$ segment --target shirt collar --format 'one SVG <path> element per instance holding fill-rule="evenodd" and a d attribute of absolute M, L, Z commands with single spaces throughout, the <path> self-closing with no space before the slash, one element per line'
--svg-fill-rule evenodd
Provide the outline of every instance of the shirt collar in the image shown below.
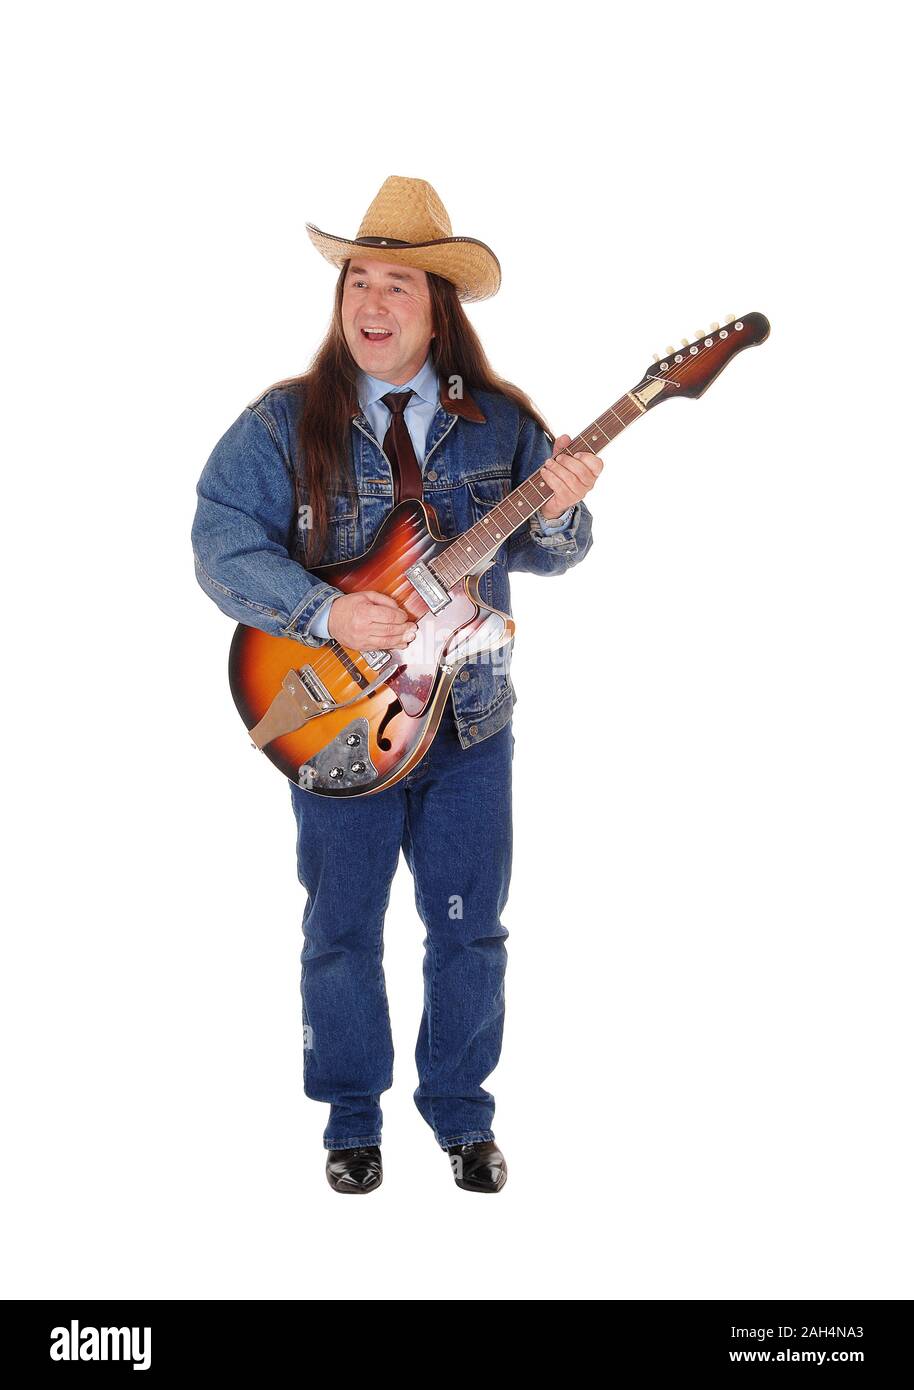
<path fill-rule="evenodd" d="M 390 392 L 401 392 L 411 389 L 421 399 L 429 403 L 434 403 L 438 396 L 437 376 L 429 354 L 420 370 L 405 384 L 397 385 L 387 382 L 360 371 L 358 378 L 358 396 L 361 409 L 365 411 L 367 407 L 381 400 L 382 397 Z"/>
<path fill-rule="evenodd" d="M 460 399 L 450 398 L 448 381 L 439 381 L 430 352 L 423 366 L 409 382 L 399 386 L 384 382 L 362 371 L 358 373 L 357 399 L 351 406 L 350 414 L 353 418 L 391 391 L 413 390 L 419 398 L 428 403 L 438 403 L 447 412 L 478 423 L 485 423 L 486 416 L 465 388 Z"/>

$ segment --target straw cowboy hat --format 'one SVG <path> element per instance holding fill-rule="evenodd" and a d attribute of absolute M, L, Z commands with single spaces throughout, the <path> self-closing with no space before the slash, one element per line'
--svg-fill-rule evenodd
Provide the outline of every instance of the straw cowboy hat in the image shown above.
<path fill-rule="evenodd" d="M 357 252 L 363 257 L 411 266 L 437 274 L 456 285 L 460 301 L 477 301 L 494 295 L 500 286 L 501 274 L 498 259 L 486 244 L 473 238 L 453 236 L 450 220 L 442 202 L 430 184 L 423 180 L 391 175 L 386 179 L 367 210 L 355 239 L 351 240 L 325 233 L 309 222 L 306 227 L 311 241 L 325 259 L 340 267 Z"/>

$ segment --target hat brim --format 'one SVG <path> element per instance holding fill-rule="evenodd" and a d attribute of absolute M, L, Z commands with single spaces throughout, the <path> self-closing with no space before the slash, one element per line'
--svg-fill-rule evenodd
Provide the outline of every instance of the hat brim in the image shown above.
<path fill-rule="evenodd" d="M 473 238 L 453 237 L 406 245 L 371 245 L 325 233 L 309 222 L 306 226 L 311 242 L 323 257 L 338 268 L 355 256 L 409 266 L 439 275 L 455 284 L 459 300 L 467 302 L 482 300 L 496 294 L 501 284 L 501 270 L 497 257 L 486 244 Z"/>

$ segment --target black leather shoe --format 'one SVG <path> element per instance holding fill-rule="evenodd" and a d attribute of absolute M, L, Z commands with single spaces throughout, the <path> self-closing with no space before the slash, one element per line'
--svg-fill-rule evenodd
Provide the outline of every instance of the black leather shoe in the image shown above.
<path fill-rule="evenodd" d="M 369 1193 L 381 1186 L 383 1175 L 381 1153 L 379 1146 L 356 1147 L 327 1151 L 326 1172 L 329 1183 L 335 1191 L 345 1193 Z"/>
<path fill-rule="evenodd" d="M 506 1160 L 494 1141 L 482 1141 L 448 1148 L 454 1178 L 457 1186 L 467 1191 L 492 1193 L 500 1191 L 507 1181 L 507 1167 Z"/>

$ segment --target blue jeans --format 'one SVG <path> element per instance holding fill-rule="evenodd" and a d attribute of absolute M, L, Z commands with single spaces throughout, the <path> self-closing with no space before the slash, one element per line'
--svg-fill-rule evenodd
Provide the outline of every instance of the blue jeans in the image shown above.
<path fill-rule="evenodd" d="M 493 1138 L 494 1097 L 481 1085 L 499 1061 L 503 1031 L 507 931 L 499 920 L 508 896 L 512 856 L 511 782 L 514 740 L 511 721 L 497 733 L 464 750 L 459 743 L 450 699 L 433 745 L 403 780 L 373 796 L 333 799 L 317 796 L 289 783 L 297 826 L 298 877 L 308 893 L 302 924 L 301 980 L 305 1095 L 331 1104 L 323 1141 L 327 1150 L 381 1143 L 381 1094 L 393 1084 L 393 1047 L 383 967 L 383 924 L 401 847 L 414 880 L 416 906 L 425 928 L 424 1005 L 415 1054 L 419 1083 L 413 1098 L 441 1148 Z"/>

